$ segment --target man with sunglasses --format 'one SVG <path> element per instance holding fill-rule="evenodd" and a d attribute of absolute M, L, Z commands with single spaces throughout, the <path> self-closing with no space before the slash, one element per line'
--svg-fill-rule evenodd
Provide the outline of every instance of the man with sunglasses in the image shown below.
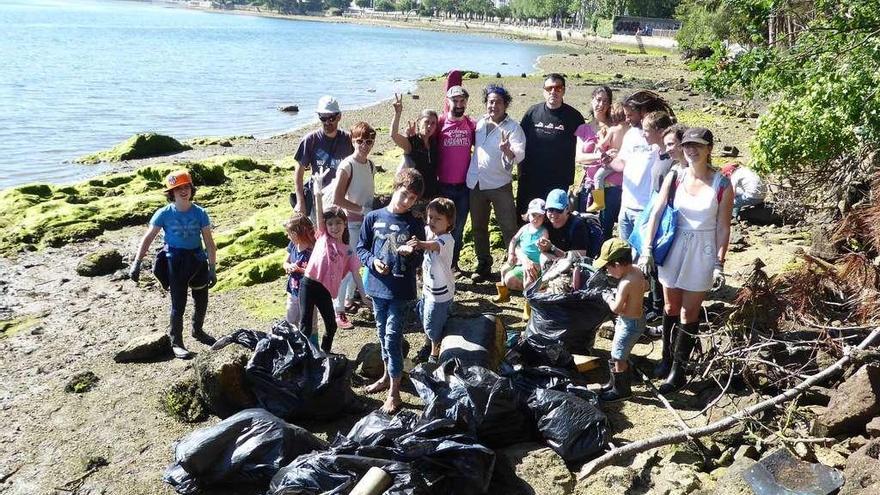
<path fill-rule="evenodd" d="M 341 117 L 341 112 L 337 100 L 328 95 L 320 98 L 316 110 L 319 119 L 321 123 L 321 128 L 305 135 L 299 145 L 294 157 L 298 165 L 295 172 L 295 178 L 296 200 L 294 208 L 299 212 L 305 214 L 309 212 L 308 208 L 313 204 L 312 191 L 304 189 L 304 175 L 306 168 L 314 173 L 324 173 L 322 187 L 327 187 L 335 176 L 335 172 L 340 162 L 354 152 L 352 141 L 348 133 L 338 128 Z M 308 216 L 314 217 L 314 212 Z"/>
<path fill-rule="evenodd" d="M 563 102 L 565 91 L 565 78 L 560 74 L 554 73 L 547 76 L 544 82 L 544 102 L 532 106 L 524 115 L 520 124 L 525 134 L 527 143 L 524 160 L 520 163 L 517 197 L 517 213 L 521 216 L 526 212 L 529 202 L 535 198 L 544 198 L 553 188 L 566 190 L 574 183 L 576 138 L 575 130 L 586 121 L 581 113 Z"/>
<path fill-rule="evenodd" d="M 590 243 L 590 232 L 585 220 L 576 215 L 571 214 L 567 192 L 561 189 L 555 189 L 549 192 L 545 202 L 545 212 L 548 222 L 548 238 L 539 239 L 537 243 L 538 247 L 542 252 L 542 259 L 549 261 L 565 257 L 568 252 L 575 252 L 582 256 L 587 255 L 588 248 Z"/>

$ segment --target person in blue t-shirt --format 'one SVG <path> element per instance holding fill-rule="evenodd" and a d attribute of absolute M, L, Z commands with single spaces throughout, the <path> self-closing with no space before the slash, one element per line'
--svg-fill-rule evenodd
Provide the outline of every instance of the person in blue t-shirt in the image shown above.
<path fill-rule="evenodd" d="M 385 370 L 381 378 L 366 388 L 366 392 L 372 394 L 388 389 L 388 395 L 381 409 L 387 413 L 394 413 L 401 407 L 400 386 L 403 370 L 403 355 L 402 350 L 403 324 L 408 303 L 416 299 L 416 272 L 422 261 L 422 253 L 414 250 L 410 242 L 414 238 L 420 241 L 425 241 L 425 227 L 423 222 L 414 217 L 410 210 L 424 191 L 424 179 L 416 169 L 406 168 L 396 173 L 390 204 L 385 208 L 371 211 L 364 219 L 357 248 L 357 254 L 367 271 L 365 288 L 373 303 L 377 329 Z"/>
<path fill-rule="evenodd" d="M 142 239 L 129 274 L 134 283 L 139 281 L 141 264 L 148 248 L 160 230 L 164 231 L 165 247 L 160 255 L 167 259 L 167 274 L 159 273 L 160 279 L 166 275 L 171 296 L 170 327 L 169 335 L 173 352 L 176 358 L 185 359 L 193 356 L 184 346 L 182 337 L 183 317 L 187 300 L 187 292 L 190 288 L 195 306 L 192 321 L 192 336 L 206 345 L 214 345 L 215 339 L 203 331 L 203 327 L 208 301 L 208 289 L 216 283 L 215 263 L 216 259 L 216 247 L 212 235 L 210 220 L 204 209 L 192 203 L 196 190 L 188 171 L 178 171 L 167 175 L 165 193 L 169 204 L 157 210 L 150 221 L 150 226 Z M 157 265 L 163 266 L 157 256 Z"/>

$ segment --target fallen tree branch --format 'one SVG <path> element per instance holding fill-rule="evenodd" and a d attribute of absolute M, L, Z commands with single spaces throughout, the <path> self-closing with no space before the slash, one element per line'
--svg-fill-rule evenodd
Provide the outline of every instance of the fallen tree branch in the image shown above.
<path fill-rule="evenodd" d="M 854 352 L 863 350 L 880 339 L 880 327 L 876 327 L 857 347 L 848 349 L 842 358 L 822 371 L 812 376 L 796 386 L 778 395 L 702 427 L 693 428 L 634 442 L 613 450 L 585 464 L 579 472 L 577 476 L 578 481 L 582 481 L 599 470 L 619 459 L 667 445 L 680 443 L 692 439 L 709 435 L 726 430 L 734 426 L 746 416 L 750 416 L 795 398 L 813 386 L 841 371 L 845 365 L 849 363 Z"/>

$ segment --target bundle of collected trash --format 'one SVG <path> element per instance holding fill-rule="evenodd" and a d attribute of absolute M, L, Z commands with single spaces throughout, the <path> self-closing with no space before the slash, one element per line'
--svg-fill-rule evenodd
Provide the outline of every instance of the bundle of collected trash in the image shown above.
<path fill-rule="evenodd" d="M 590 258 L 579 257 L 571 253 L 568 257 L 558 260 L 524 291 L 531 309 L 531 315 L 525 332 L 526 336 L 539 335 L 562 342 L 569 352 L 577 354 L 591 354 L 598 327 L 613 316 L 611 310 L 602 298 L 602 292 L 607 290 L 613 285 L 604 271 L 596 271 L 592 266 Z M 562 283 L 555 284 L 557 290 L 549 290 L 547 285 L 561 279 Z M 564 289 L 571 286 L 571 290 Z"/>
<path fill-rule="evenodd" d="M 276 326 L 269 334 L 240 330 L 223 339 L 226 343 L 235 342 L 256 349 L 247 371 L 262 409 L 246 409 L 209 428 L 195 431 L 175 444 L 174 459 L 163 479 L 183 495 L 195 494 L 225 484 L 251 484 L 271 495 L 332 493 L 437 494 L 488 494 L 496 460 L 493 448 L 541 439 L 569 463 L 579 463 L 604 451 L 609 428 L 604 414 L 596 407 L 597 399 L 576 373 L 572 357 L 560 343 L 539 335 L 522 339 L 505 357 L 499 373 L 452 358 L 440 364 L 423 364 L 412 371 L 411 378 L 426 407 L 421 415 L 405 410 L 392 417 L 378 411 L 365 415 L 346 435 L 338 434 L 330 444 L 270 413 L 270 407 L 288 417 L 302 414 L 308 407 L 325 403 L 321 387 L 314 387 L 316 370 L 327 371 L 320 383 L 331 384 L 332 365 L 327 363 L 328 356 L 315 349 L 301 333 Z M 479 320 L 489 332 L 496 322 Z"/>

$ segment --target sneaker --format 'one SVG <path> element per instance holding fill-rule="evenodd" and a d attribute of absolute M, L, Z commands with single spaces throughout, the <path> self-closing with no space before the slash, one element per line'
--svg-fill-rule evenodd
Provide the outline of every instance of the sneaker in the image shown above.
<path fill-rule="evenodd" d="M 337 328 L 342 329 L 352 329 L 354 326 L 348 318 L 345 313 L 337 313 L 335 321 L 336 320 Z"/>
<path fill-rule="evenodd" d="M 431 355 L 430 357 L 429 355 L 427 362 L 430 364 L 437 364 L 439 360 L 439 356 L 437 356 Z"/>

